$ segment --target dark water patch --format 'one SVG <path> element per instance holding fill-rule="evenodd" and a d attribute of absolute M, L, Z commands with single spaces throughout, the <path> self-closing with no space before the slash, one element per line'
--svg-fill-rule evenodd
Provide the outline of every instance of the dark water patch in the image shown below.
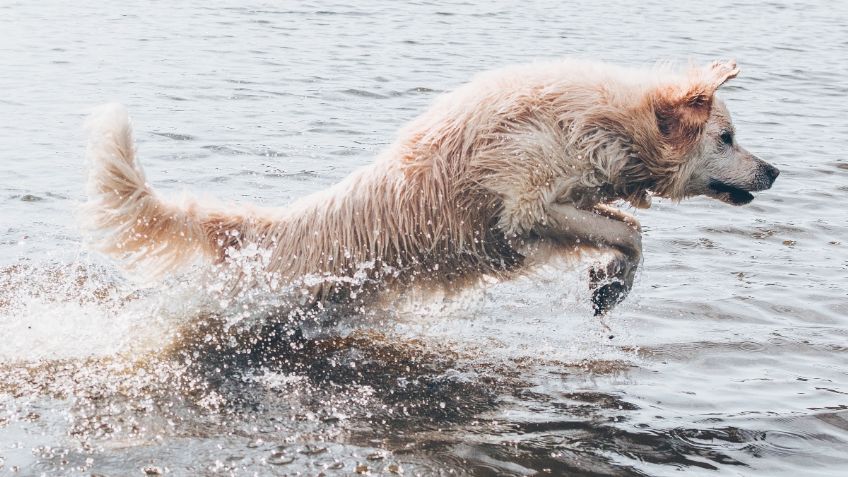
<path fill-rule="evenodd" d="M 12 196 L 12 198 L 17 199 L 23 202 L 40 202 L 46 199 L 43 199 L 45 198 L 32 194 L 22 194 L 24 195 L 16 196 Z"/>
<path fill-rule="evenodd" d="M 474 372 L 456 370 L 455 356 L 446 349 L 437 353 L 423 349 L 414 342 L 397 341 L 375 332 L 355 332 L 347 336 L 333 336 L 316 339 L 304 338 L 301 329 L 288 324 L 289 318 L 282 317 L 269 319 L 275 323 L 221 332 L 225 328 L 218 317 L 205 317 L 181 334 L 181 340 L 169 353 L 180 360 L 186 360 L 199 375 L 203 375 L 220 390 L 235 384 L 232 396 L 239 402 L 256 404 L 264 400 L 253 400 L 245 388 L 242 378 L 268 372 L 303 378 L 313 386 L 315 391 L 348 396 L 346 402 L 356 402 L 351 397 L 362 391 L 362 386 L 367 386 L 369 395 L 382 403 L 378 410 L 370 409 L 371 420 L 401 419 L 429 422 L 463 419 L 493 405 L 494 383 L 484 378 L 481 383 L 472 378 Z M 328 422 L 334 419 L 327 409 L 314 409 Z"/>

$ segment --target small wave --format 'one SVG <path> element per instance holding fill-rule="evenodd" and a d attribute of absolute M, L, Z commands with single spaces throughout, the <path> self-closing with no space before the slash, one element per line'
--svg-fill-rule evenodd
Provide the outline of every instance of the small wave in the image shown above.
<path fill-rule="evenodd" d="M 153 132 L 154 135 L 156 135 L 179 141 L 191 141 L 197 139 L 193 136 L 188 134 L 173 133 L 167 132 Z"/>
<path fill-rule="evenodd" d="M 370 98 L 375 99 L 388 99 L 390 96 L 375 92 L 359 89 L 352 88 L 348 88 L 341 91 L 342 93 L 358 97 Z"/>

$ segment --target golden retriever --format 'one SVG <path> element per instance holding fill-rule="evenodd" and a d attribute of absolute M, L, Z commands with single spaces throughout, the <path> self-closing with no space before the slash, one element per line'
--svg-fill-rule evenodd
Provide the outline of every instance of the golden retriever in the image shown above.
<path fill-rule="evenodd" d="M 715 90 L 739 73 L 734 61 L 677 71 L 669 66 L 635 69 L 570 59 L 554 62 L 516 66 L 481 74 L 460 88 L 439 98 L 429 110 L 402 129 L 396 140 L 370 165 L 356 171 L 336 185 L 280 208 L 219 204 L 188 198 L 177 204 L 161 199 L 147 182 L 136 157 L 129 118 L 121 105 L 103 105 L 89 119 L 90 140 L 87 153 L 90 170 L 84 220 L 94 246 L 149 277 L 172 271 L 202 255 L 225 266 L 239 262 L 236 287 L 264 285 L 274 290 L 297 283 L 314 305 L 329 300 L 364 300 L 368 293 L 391 285 L 438 285 L 452 290 L 486 276 L 509 277 L 522 272 L 553 252 L 572 255 L 587 251 L 609 251 L 613 258 L 609 264 L 590 271 L 595 314 L 603 314 L 627 295 L 641 259 L 641 227 L 635 218 L 609 204 L 623 200 L 638 208 L 649 207 L 651 195 L 677 200 L 703 194 L 738 206 L 753 200 L 752 191 L 768 190 L 780 172 L 738 145 L 729 115 Z"/>

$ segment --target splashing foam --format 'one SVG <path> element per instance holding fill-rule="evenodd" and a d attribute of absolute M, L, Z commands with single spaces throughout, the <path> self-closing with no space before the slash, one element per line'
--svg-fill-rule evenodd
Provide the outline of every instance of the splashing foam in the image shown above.
<path fill-rule="evenodd" d="M 80 262 L 72 264 L 49 264 L 41 265 L 19 264 L 0 270 L 0 329 L 3 335 L 11 338 L 0 341 L 0 359 L 7 362 L 69 359 L 121 355 L 134 355 L 157 350 L 170 340 L 175 325 L 198 301 L 188 278 L 170 282 L 160 288 L 140 289 L 122 280 L 108 270 L 93 264 Z"/>
<path fill-rule="evenodd" d="M 193 322 L 215 316 L 215 339 L 248 334 L 274 322 L 313 337 L 323 334 L 346 334 L 359 327 L 390 331 L 400 338 L 444 342 L 463 350 L 489 349 L 496 343 L 501 355 L 516 358 L 540 356 L 558 360 L 592 359 L 609 351 L 599 336 L 609 330 L 578 304 L 588 303 L 581 283 L 587 264 L 553 262 L 532 275 L 508 282 L 491 281 L 482 286 L 439 297 L 432 292 L 407 292 L 400 296 L 389 294 L 365 307 L 325 307 L 319 302 L 311 307 L 302 306 L 311 301 L 310 290 L 327 282 L 343 282 L 352 290 L 373 285 L 370 270 L 375 263 L 361 263 L 360 272 L 347 277 L 311 275 L 288 284 L 279 284 L 266 271 L 267 251 L 245 246 L 228 265 L 190 271 L 150 289 L 125 281 L 114 270 L 90 263 L 33 265 L 26 262 L 0 270 L 0 331 L 11 339 L 0 341 L 0 361 L 9 362 L 121 356 L 130 360 L 169 349 L 185 335 L 206 327 Z M 558 292 L 538 300 L 539 286 Z M 537 336 L 540 329 L 555 331 L 555 336 Z M 616 335 L 624 331 L 619 324 Z M 236 286 L 248 282 L 250 287 Z"/>
<path fill-rule="evenodd" d="M 361 264 L 359 272 L 350 277 L 337 277 L 326 275 L 308 275 L 293 283 L 281 284 L 264 271 L 268 252 L 254 247 L 247 247 L 237 252 L 227 266 L 196 268 L 178 277 L 172 277 L 154 286 L 129 282 L 115 270 L 82 260 L 72 263 L 51 262 L 35 264 L 24 261 L 0 270 L 0 333 L 11 338 L 0 341 L 0 361 L 8 363 L 121 356 L 131 360 L 168 349 L 187 331 L 203 324 L 193 322 L 213 315 L 221 329 L 213 331 L 217 340 L 229 333 L 237 335 L 262 326 L 270 319 L 298 326 L 308 322 L 319 325 L 324 324 L 329 311 L 320 305 L 311 309 L 302 306 L 311 300 L 310 290 L 323 283 L 334 282 L 345 283 L 355 290 L 373 281 L 367 271 L 375 266 L 373 262 Z M 246 282 L 253 286 L 241 286 Z"/>

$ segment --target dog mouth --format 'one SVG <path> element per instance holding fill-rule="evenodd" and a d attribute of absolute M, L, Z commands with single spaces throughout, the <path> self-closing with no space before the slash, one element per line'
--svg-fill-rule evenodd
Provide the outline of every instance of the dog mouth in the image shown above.
<path fill-rule="evenodd" d="M 749 203 L 754 199 L 754 195 L 747 190 L 718 180 L 712 179 L 708 185 L 708 192 L 706 195 L 717 199 L 723 202 L 735 205 L 744 205 Z"/>

